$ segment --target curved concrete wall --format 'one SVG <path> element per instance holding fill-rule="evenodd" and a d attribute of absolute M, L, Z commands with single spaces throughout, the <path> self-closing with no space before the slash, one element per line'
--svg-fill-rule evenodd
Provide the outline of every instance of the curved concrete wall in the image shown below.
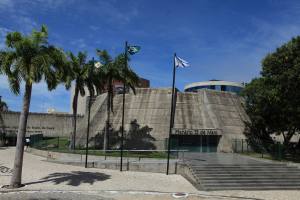
<path fill-rule="evenodd" d="M 232 139 L 239 138 L 244 138 L 243 132 L 244 125 L 243 121 L 248 119 L 242 107 L 242 99 L 240 96 L 230 93 L 206 90 L 202 90 L 197 93 L 178 93 L 177 96 L 175 120 L 174 128 L 197 129 L 220 129 L 222 134 L 218 150 L 228 152 L 232 151 Z M 126 94 L 125 117 L 125 130 L 128 130 L 131 121 L 136 119 L 139 126 L 148 126 L 153 129 L 151 135 L 156 138 L 156 145 L 158 149 L 165 149 L 165 142 L 168 137 L 169 129 L 171 93 L 171 89 L 137 89 L 136 95 L 132 94 Z M 106 117 L 106 93 L 97 97 L 92 107 L 91 124 L 91 136 L 92 136 L 104 130 Z M 111 121 L 114 129 L 119 129 L 121 125 L 122 105 L 122 95 L 116 95 L 114 98 L 114 111 L 112 115 Z M 86 114 L 79 125 L 78 134 L 82 138 L 78 142 L 84 144 L 86 133 L 86 126 L 87 116 Z"/>
<path fill-rule="evenodd" d="M 245 138 L 243 134 L 244 126 L 243 120 L 249 120 L 242 106 L 243 99 L 236 94 L 224 92 L 208 90 L 201 90 L 197 93 L 177 93 L 176 110 L 174 128 L 181 129 L 219 129 L 222 135 L 218 147 L 218 151 L 228 152 L 232 151 L 232 139 Z M 148 89 L 137 89 L 135 96 L 133 93 L 126 94 L 125 117 L 125 130 L 129 129 L 131 121 L 136 120 L 140 127 L 148 126 L 152 128 L 151 135 L 156 139 L 155 144 L 158 149 L 165 149 L 166 142 L 169 132 L 171 93 L 171 89 Z M 36 134 L 43 134 L 46 136 L 69 136 L 72 131 L 72 115 L 65 114 L 30 113 L 28 121 L 27 131 L 27 135 Z M 107 113 L 106 110 L 107 94 L 103 94 L 96 97 L 91 108 L 91 115 L 90 138 L 95 135 L 104 131 Z M 5 112 L 1 114 L 0 125 L 5 127 L 5 132 L 17 133 L 19 117 L 20 112 Z M 114 111 L 111 115 L 111 121 L 114 129 L 118 131 L 121 125 L 122 109 L 122 94 L 114 96 Z M 78 116 L 77 139 L 77 143 L 84 145 L 86 140 L 87 122 L 87 113 L 83 116 Z"/>

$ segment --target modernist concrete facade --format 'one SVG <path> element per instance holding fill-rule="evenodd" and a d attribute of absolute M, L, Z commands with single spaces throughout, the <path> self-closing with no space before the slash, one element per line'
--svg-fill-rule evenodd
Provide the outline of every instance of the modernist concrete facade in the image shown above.
<path fill-rule="evenodd" d="M 233 93 L 208 90 L 202 90 L 197 93 L 191 93 L 187 92 L 181 93 L 177 93 L 176 109 L 173 136 L 175 140 L 177 135 L 186 135 L 185 138 L 190 137 L 187 135 L 194 135 L 193 137 L 200 140 L 207 139 L 214 137 L 218 137 L 216 145 L 216 150 L 222 152 L 232 152 L 232 139 L 244 139 L 243 130 L 244 132 L 244 125 L 243 121 L 249 120 L 242 106 L 243 98 Z M 152 128 L 151 135 L 156 139 L 155 144 L 158 149 L 166 149 L 166 141 L 169 136 L 170 106 L 171 98 L 171 89 L 153 89 L 147 88 L 145 89 L 137 89 L 136 95 L 132 94 L 126 94 L 125 115 L 125 130 L 129 129 L 131 121 L 136 120 L 141 127 L 146 126 Z M 96 98 L 91 108 L 91 136 L 103 132 L 105 126 L 106 114 L 106 94 L 102 94 Z M 114 111 L 111 118 L 112 127 L 117 131 L 121 125 L 122 107 L 122 95 L 116 95 L 114 98 Z M 81 140 L 78 140 L 78 143 L 84 144 L 85 140 L 86 121 L 87 116 L 85 115 L 79 124 L 78 131 L 79 136 L 81 132 Z"/>
<path fill-rule="evenodd" d="M 71 134 L 72 128 L 72 115 L 68 114 L 59 114 L 39 113 L 30 113 L 28 118 L 27 127 L 27 132 L 26 137 L 35 134 L 42 134 L 49 137 L 56 136 L 67 136 Z M 2 131 L 10 135 L 16 134 L 18 130 L 18 126 L 19 122 L 20 112 L 15 112 L 8 111 L 1 113 L 0 124 L 1 131 Z M 83 116 L 78 116 L 79 120 L 83 118 Z"/>
<path fill-rule="evenodd" d="M 86 86 L 85 89 L 86 96 L 81 96 L 79 93 L 78 99 L 77 114 L 82 115 L 84 115 L 85 114 L 87 110 L 86 110 L 88 103 L 88 101 L 87 100 L 90 95 L 88 90 Z M 115 80 L 113 82 L 114 93 L 122 93 L 123 88 L 123 84 L 121 81 Z M 149 88 L 150 86 L 150 81 L 146 79 L 142 78 L 140 78 L 137 86 L 135 87 L 140 88 Z M 70 113 L 73 113 L 72 105 L 73 99 L 75 92 L 75 88 L 73 83 L 71 89 L 70 108 Z M 107 92 L 106 85 L 103 92 L 102 90 L 102 94 L 103 93 Z"/>
<path fill-rule="evenodd" d="M 178 92 L 176 102 L 175 123 L 172 138 L 173 142 L 184 148 L 189 146 L 197 147 L 197 145 L 202 147 L 215 146 L 213 151 L 228 152 L 232 152 L 232 140 L 245 138 L 243 134 L 244 129 L 244 125 L 243 121 L 248 120 L 247 116 L 242 106 L 243 100 L 239 95 L 227 92 L 208 90 L 200 90 L 196 93 L 192 92 Z M 153 130 L 150 133 L 155 139 L 154 143 L 157 149 L 166 149 L 166 142 L 169 136 L 171 89 L 161 89 L 141 88 L 136 90 L 136 96 L 132 93 L 126 94 L 125 117 L 125 130 L 128 131 L 131 121 L 136 120 L 140 127 L 147 126 Z M 69 136 L 72 131 L 72 114 L 60 114 L 30 113 L 27 128 L 27 135 L 36 134 L 43 134 L 46 136 Z M 91 121 L 90 134 L 91 138 L 99 133 L 103 133 L 107 114 L 106 107 L 107 94 L 105 93 L 96 97 L 91 109 Z M 2 118 L 2 125 L 7 133 L 16 133 L 18 127 L 19 113 L 15 112 L 5 112 L 1 114 Z M 118 131 L 121 125 L 122 107 L 122 94 L 117 94 L 114 98 L 114 110 L 111 116 L 112 127 Z M 87 114 L 78 116 L 77 137 L 78 135 L 77 144 L 85 145 L 87 121 Z"/>

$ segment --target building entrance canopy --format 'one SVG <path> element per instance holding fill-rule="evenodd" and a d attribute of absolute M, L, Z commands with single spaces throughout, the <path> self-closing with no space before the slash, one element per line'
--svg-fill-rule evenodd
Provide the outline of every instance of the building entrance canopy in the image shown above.
<path fill-rule="evenodd" d="M 222 134 L 220 129 L 185 129 L 173 128 L 172 131 L 172 135 L 197 135 L 204 136 L 208 135 L 206 136 L 213 135 L 222 135 Z"/>

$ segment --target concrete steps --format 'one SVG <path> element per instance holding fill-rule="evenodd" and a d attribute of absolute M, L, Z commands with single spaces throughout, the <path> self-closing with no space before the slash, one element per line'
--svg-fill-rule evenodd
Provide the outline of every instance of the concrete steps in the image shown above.
<path fill-rule="evenodd" d="M 287 166 L 283 164 L 262 163 L 236 164 L 221 164 L 217 163 L 209 164 L 197 164 L 192 162 L 188 164 L 190 171 L 197 183 L 196 184 L 200 189 L 209 190 L 277 190 L 284 189 L 282 190 L 292 189 L 290 190 L 300 189 L 300 169 L 296 167 L 291 166 Z"/>

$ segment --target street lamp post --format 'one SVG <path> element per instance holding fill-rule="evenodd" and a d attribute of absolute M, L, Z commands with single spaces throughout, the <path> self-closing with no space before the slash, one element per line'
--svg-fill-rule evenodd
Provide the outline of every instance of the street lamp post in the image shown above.
<path fill-rule="evenodd" d="M 88 119 L 87 128 L 86 143 L 86 151 L 85 164 L 85 168 L 87 168 L 88 154 L 89 137 L 90 125 L 90 117 L 91 103 L 93 95 L 91 93 L 90 95 L 88 105 Z M 89 77 L 90 79 L 94 66 L 95 68 L 95 65 L 94 56 L 92 59 L 92 66 L 89 72 Z"/>
<path fill-rule="evenodd" d="M 125 108 L 125 104 L 126 88 L 125 77 L 123 77 L 124 81 L 123 79 L 123 93 L 122 110 L 122 117 L 121 134 L 121 142 L 120 149 L 121 147 L 120 164 L 120 171 L 124 170 L 123 169 L 123 150 L 124 134 L 124 122 Z M 127 40 L 125 43 L 125 67 L 126 69 L 128 65 L 127 60 L 128 54 L 127 56 L 128 46 Z M 125 75 L 125 74 L 126 73 L 122 74 Z"/>

